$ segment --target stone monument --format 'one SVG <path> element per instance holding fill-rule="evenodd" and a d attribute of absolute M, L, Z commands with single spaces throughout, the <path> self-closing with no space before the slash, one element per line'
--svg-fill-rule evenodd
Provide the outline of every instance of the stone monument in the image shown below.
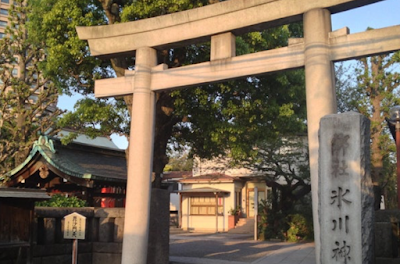
<path fill-rule="evenodd" d="M 374 263 L 374 197 L 369 169 L 370 161 L 370 153 L 369 149 L 370 139 L 370 121 L 359 113 L 346 113 L 344 114 L 329 115 L 321 119 L 319 134 L 319 141 L 320 145 L 319 152 L 319 205 L 320 241 L 321 248 L 320 253 L 321 263 L 343 263 L 370 264 Z"/>

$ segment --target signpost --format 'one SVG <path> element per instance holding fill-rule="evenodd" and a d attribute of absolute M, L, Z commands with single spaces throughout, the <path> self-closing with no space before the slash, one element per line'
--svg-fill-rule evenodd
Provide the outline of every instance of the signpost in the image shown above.
<path fill-rule="evenodd" d="M 74 212 L 64 217 L 64 239 L 73 239 L 72 260 L 72 264 L 77 264 L 78 248 L 78 239 L 85 239 L 86 223 L 86 217 Z"/>
<path fill-rule="evenodd" d="M 254 189 L 254 224 L 254 240 L 258 240 L 258 189 L 256 186 Z"/>

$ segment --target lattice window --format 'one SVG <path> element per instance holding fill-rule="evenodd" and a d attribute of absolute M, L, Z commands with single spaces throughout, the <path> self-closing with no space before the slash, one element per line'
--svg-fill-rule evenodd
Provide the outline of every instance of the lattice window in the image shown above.
<path fill-rule="evenodd" d="M 190 200 L 190 214 L 193 215 L 215 215 L 216 206 L 215 197 L 191 197 Z M 221 215 L 223 214 L 223 198 L 218 198 L 218 214 Z"/>

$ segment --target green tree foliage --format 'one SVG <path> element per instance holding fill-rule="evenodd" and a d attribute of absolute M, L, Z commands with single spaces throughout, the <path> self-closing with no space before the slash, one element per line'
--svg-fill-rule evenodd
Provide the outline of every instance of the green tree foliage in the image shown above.
<path fill-rule="evenodd" d="M 248 161 L 246 166 L 263 174 L 267 184 L 271 189 L 268 200 L 263 202 L 260 207 L 260 214 L 262 218 L 260 229 L 264 239 L 277 238 L 292 241 L 306 239 L 310 239 L 312 231 L 311 224 L 312 220 L 311 207 L 311 202 L 308 195 L 311 190 L 308 155 L 305 136 L 294 135 L 282 137 L 272 137 L 260 143 L 256 156 L 252 159 Z"/>
<path fill-rule="evenodd" d="M 36 206 L 49 207 L 83 207 L 87 206 L 86 201 L 80 199 L 74 196 L 70 197 L 67 197 L 63 195 L 58 194 L 54 194 L 49 200 L 45 201 L 36 202 L 35 204 Z"/>
<path fill-rule="evenodd" d="M 290 214 L 281 212 L 272 212 L 272 205 L 270 199 L 266 200 L 262 200 L 259 205 L 259 216 L 261 220 L 258 227 L 260 240 L 278 239 L 293 242 L 309 241 L 314 239 L 312 214 L 311 201 L 308 201 L 303 204 L 299 204 Z"/>
<path fill-rule="evenodd" d="M 389 132 L 385 117 L 388 117 L 388 112 L 391 107 L 400 104 L 399 90 L 400 82 L 399 68 L 400 64 L 400 52 L 389 54 L 369 57 L 358 60 L 356 65 L 351 66 L 350 71 L 342 64 L 337 65 L 337 95 L 338 93 L 340 111 L 356 111 L 364 115 L 370 119 L 371 123 L 371 175 L 373 180 L 375 192 L 375 208 L 378 209 L 381 195 L 384 195 L 387 208 L 393 208 L 396 206 L 395 191 L 395 162 L 394 157 L 395 149 L 394 142 Z"/>
<path fill-rule="evenodd" d="M 94 80 L 113 76 L 114 72 L 109 61 L 104 62 L 91 56 L 86 42 L 79 40 L 76 31 L 76 26 L 89 26 L 106 24 L 106 17 L 100 1 L 72 0 L 61 1 L 55 0 L 30 0 L 33 8 L 29 18 L 28 29 L 32 37 L 46 47 L 46 60 L 41 66 L 46 76 L 62 90 L 64 94 L 70 95 L 75 92 L 90 96 L 93 92 Z M 76 111 L 66 113 L 60 121 L 60 127 L 69 127 L 89 136 L 94 137 L 115 133 L 123 135 L 127 133 L 127 120 L 126 106 L 123 101 L 110 99 L 95 100 L 91 97 L 87 97 L 78 101 L 75 106 Z M 65 144 L 78 135 L 72 132 L 69 137 L 63 138 Z"/>
<path fill-rule="evenodd" d="M 312 218 L 311 207 L 308 207 L 308 214 L 304 212 L 290 215 L 289 218 L 289 228 L 287 231 L 287 241 L 291 242 L 295 242 L 306 241 L 314 240 L 314 235 L 313 231 Z"/>
<path fill-rule="evenodd" d="M 60 112 L 55 107 L 58 97 L 58 91 L 55 85 L 48 78 L 44 76 L 41 70 L 41 64 L 45 59 L 44 46 L 34 40 L 27 32 L 27 16 L 31 9 L 26 5 L 26 1 L 18 0 L 14 0 L 9 10 L 9 18 L 8 25 L 5 31 L 5 35 L 0 41 L 0 175 L 16 167 L 19 163 L 25 159 L 33 143 L 41 133 L 47 132 L 51 134 L 57 132 L 54 128 L 55 121 Z"/>
<path fill-rule="evenodd" d="M 286 133 L 301 128 L 305 117 L 305 97 L 303 72 L 300 70 L 289 73 L 280 73 L 263 77 L 252 77 L 234 81 L 175 91 L 157 92 L 156 121 L 153 170 L 157 176 L 161 173 L 168 162 L 168 146 L 189 146 L 199 157 L 210 157 L 229 152 L 236 160 L 254 154 L 252 146 L 257 142 L 271 135 Z M 90 57 L 87 42 L 78 40 L 74 27 L 117 23 L 136 20 L 211 4 L 219 1 L 197 0 L 127 1 L 119 0 L 31 0 L 35 7 L 32 13 L 30 27 L 39 39 L 45 42 L 48 52 L 48 59 L 43 66 L 48 77 L 64 88 L 65 92 L 72 90 L 85 94 L 91 94 L 93 90 L 93 80 L 113 76 L 124 76 L 125 70 L 134 68 L 134 57 L 125 56 L 106 60 Z M 66 114 L 63 124 L 94 136 L 109 133 L 129 134 L 129 112 L 132 102 L 132 95 L 110 100 L 85 99 L 77 104 L 74 112 Z M 287 39 L 292 36 L 297 37 L 301 36 L 301 25 L 290 25 L 236 37 L 238 55 L 287 45 Z M 167 64 L 171 68 L 209 60 L 210 43 L 204 43 L 170 50 L 159 50 L 158 61 Z M 90 108 L 105 110 L 99 112 Z"/>
<path fill-rule="evenodd" d="M 290 137 L 283 137 L 270 138 L 266 140 L 258 146 L 259 150 L 257 153 L 255 161 L 250 161 L 248 166 L 263 174 L 268 186 L 272 188 L 271 205 L 271 210 L 276 211 L 289 212 L 297 202 L 311 191 L 309 166 L 307 145 L 304 142 L 306 141 L 305 136 Z"/>
<path fill-rule="evenodd" d="M 167 155 L 169 156 L 169 163 L 165 166 L 164 171 L 192 171 L 193 165 L 193 158 L 189 157 L 188 153 L 186 152 L 182 153 L 176 152 L 172 154 Z"/>

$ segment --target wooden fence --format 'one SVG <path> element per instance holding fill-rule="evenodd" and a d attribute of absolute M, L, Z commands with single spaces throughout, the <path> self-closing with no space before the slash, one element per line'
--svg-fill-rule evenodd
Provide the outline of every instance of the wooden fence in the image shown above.
<path fill-rule="evenodd" d="M 381 210 L 375 212 L 375 248 L 376 264 L 399 264 L 400 262 L 399 254 L 400 240 L 400 232 L 399 228 L 400 222 L 400 210 Z"/>
<path fill-rule="evenodd" d="M 33 233 L 27 247 L 29 251 L 24 250 L 23 252 L 16 250 L 7 254 L 2 254 L 5 249 L 0 247 L 0 264 L 28 263 L 41 264 L 68 264 L 72 263 L 72 240 L 63 238 L 64 224 L 64 217 L 69 214 L 76 212 L 86 217 L 86 231 L 84 240 L 78 240 L 78 263 L 83 264 L 121 264 L 122 243 L 124 223 L 124 208 L 95 208 L 91 207 L 81 208 L 58 208 L 36 207 L 34 212 Z M 149 240 L 147 264 L 169 264 L 169 191 L 158 189 L 153 189 L 150 210 L 151 219 L 150 224 Z"/>
<path fill-rule="evenodd" d="M 98 264 L 103 263 L 116 264 L 121 262 L 122 239 L 124 219 L 124 208 L 50 208 L 40 207 L 35 209 L 36 221 L 36 225 L 34 237 L 36 237 L 36 244 L 33 249 L 34 264 L 72 263 L 72 240 L 67 239 L 63 239 L 64 216 L 76 212 L 86 217 L 86 229 L 85 240 L 78 240 L 78 263 L 94 263 Z"/>

